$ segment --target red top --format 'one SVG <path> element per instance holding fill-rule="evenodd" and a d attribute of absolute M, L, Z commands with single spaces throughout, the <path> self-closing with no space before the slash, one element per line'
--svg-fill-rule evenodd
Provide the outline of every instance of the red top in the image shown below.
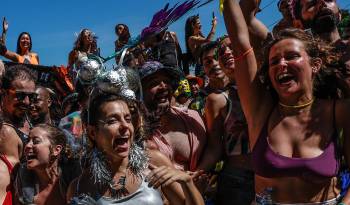
<path fill-rule="evenodd" d="M 4 200 L 2 205 L 12 205 L 12 198 L 11 185 L 10 183 L 6 189 L 7 193 L 6 194 L 5 200 Z M 0 155 L 0 159 L 5 163 L 8 169 L 9 173 L 10 174 L 11 174 L 13 167 L 12 165 L 8 160 L 5 155 Z"/>

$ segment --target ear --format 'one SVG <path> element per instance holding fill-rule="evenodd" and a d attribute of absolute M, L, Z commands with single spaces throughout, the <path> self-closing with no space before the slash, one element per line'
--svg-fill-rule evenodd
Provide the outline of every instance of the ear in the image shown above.
<path fill-rule="evenodd" d="M 88 136 L 89 136 L 91 140 L 95 141 L 96 135 L 96 128 L 94 126 L 88 125 L 87 124 L 87 128 Z"/>
<path fill-rule="evenodd" d="M 53 150 L 53 154 L 54 156 L 58 156 L 61 152 L 63 149 L 62 145 L 57 145 L 55 146 L 54 146 Z"/>
<path fill-rule="evenodd" d="M 312 69 L 312 73 L 314 76 L 317 72 L 318 73 L 321 68 L 322 64 L 322 60 L 319 58 L 316 58 L 312 59 L 311 65 Z"/>
<path fill-rule="evenodd" d="M 52 104 L 52 99 L 50 97 L 48 100 L 48 107 L 50 108 Z"/>

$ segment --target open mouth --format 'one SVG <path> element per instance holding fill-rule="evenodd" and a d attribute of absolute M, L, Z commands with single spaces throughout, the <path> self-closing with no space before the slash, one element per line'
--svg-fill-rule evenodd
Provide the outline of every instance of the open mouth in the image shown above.
<path fill-rule="evenodd" d="M 129 137 L 127 136 L 124 136 L 116 138 L 113 140 L 113 149 L 116 150 L 123 150 L 128 148 L 128 143 Z"/>
<path fill-rule="evenodd" d="M 169 97 L 169 93 L 167 92 L 163 92 L 161 93 L 156 95 L 156 100 L 159 102 L 163 102 L 167 101 Z"/>
<path fill-rule="evenodd" d="M 34 153 L 30 153 L 26 155 L 27 162 L 28 161 L 38 158 L 37 157 Z"/>
<path fill-rule="evenodd" d="M 296 80 L 295 76 L 289 73 L 283 73 L 278 75 L 276 80 L 279 84 L 284 85 Z"/>

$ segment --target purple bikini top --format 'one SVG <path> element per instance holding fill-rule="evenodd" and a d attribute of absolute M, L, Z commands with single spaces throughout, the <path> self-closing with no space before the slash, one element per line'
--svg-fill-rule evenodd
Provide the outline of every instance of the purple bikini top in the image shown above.
<path fill-rule="evenodd" d="M 336 176 L 338 171 L 339 165 L 339 160 L 337 159 L 336 146 L 337 131 L 334 126 L 335 131 L 333 133 L 332 139 L 321 155 L 313 158 L 296 158 L 286 157 L 279 154 L 273 151 L 268 143 L 267 139 L 268 133 L 267 123 L 266 123 L 253 149 L 252 154 L 252 163 L 256 174 L 260 176 L 268 178 L 277 177 L 288 177 L 299 176 L 305 178 L 309 176 L 332 177 Z"/>

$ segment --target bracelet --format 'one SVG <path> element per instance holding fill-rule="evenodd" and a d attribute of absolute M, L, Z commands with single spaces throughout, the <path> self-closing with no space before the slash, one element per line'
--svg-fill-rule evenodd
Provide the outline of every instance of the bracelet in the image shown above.
<path fill-rule="evenodd" d="M 242 59 L 248 55 L 249 53 L 253 51 L 253 48 L 252 47 L 250 48 L 243 53 L 237 57 L 234 58 L 234 61 L 238 61 Z"/>
<path fill-rule="evenodd" d="M 345 203 L 341 202 L 336 205 L 347 205 Z"/>

